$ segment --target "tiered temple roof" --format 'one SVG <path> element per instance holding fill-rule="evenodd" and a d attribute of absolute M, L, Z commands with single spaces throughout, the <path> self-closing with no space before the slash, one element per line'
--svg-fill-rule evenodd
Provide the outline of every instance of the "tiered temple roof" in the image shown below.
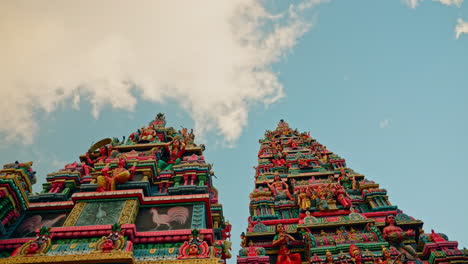
<path fill-rule="evenodd" d="M 457 243 L 441 233 L 427 233 L 422 229 L 423 222 L 404 213 L 389 201 L 386 190 L 373 181 L 347 167 L 346 160 L 332 152 L 306 133 L 291 129 L 282 119 L 274 131 L 266 131 L 264 138 L 260 140 L 260 149 L 258 153 L 258 165 L 255 169 L 255 188 L 250 195 L 250 214 L 247 231 L 241 234 L 241 248 L 237 260 L 237 264 L 252 263 L 325 263 L 330 264 L 359 263 L 468 263 L 468 249 L 460 250 Z"/>
<path fill-rule="evenodd" d="M 193 132 L 183 128 L 179 130 L 167 126 L 164 114 L 159 114 L 150 123 L 130 135 L 127 139 L 107 138 L 96 143 L 76 162 L 65 165 L 63 169 L 48 175 L 42 191 L 37 194 L 32 193 L 32 185 L 35 181 L 35 173 L 32 169 L 32 162 L 6 164 L 0 174 L 0 263 L 225 263 L 230 256 L 230 235 L 231 225 L 224 219 L 222 206 L 218 202 L 218 193 L 212 182 L 213 172 L 210 164 L 206 163 L 203 155 L 204 145 L 195 145 Z"/>

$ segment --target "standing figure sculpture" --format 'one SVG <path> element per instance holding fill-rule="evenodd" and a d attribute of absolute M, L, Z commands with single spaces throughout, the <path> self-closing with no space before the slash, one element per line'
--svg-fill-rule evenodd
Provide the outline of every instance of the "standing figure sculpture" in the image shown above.
<path fill-rule="evenodd" d="M 339 168 L 340 172 L 340 175 L 338 179 L 338 181 L 346 190 L 352 189 L 352 181 L 349 177 L 345 169 L 346 168 L 341 167 Z"/>
<path fill-rule="evenodd" d="M 272 242 L 273 246 L 275 246 L 279 247 L 278 251 L 277 264 L 301 264 L 302 262 L 301 258 L 299 253 L 291 253 L 289 247 L 288 249 L 288 245 L 291 241 L 295 241 L 295 240 L 291 235 L 287 234 L 282 224 L 277 224 L 275 228 L 276 230 L 276 234 Z"/>
<path fill-rule="evenodd" d="M 392 215 L 387 215 L 385 219 L 386 226 L 383 230 L 383 238 L 396 248 L 406 255 L 409 260 L 414 260 L 417 255 L 416 251 L 414 250 L 412 246 L 403 244 L 403 241 L 408 238 L 414 236 L 415 234 L 414 230 L 411 229 L 405 232 L 403 229 L 396 225 L 395 221 L 395 217 Z"/>
<path fill-rule="evenodd" d="M 306 190 L 306 188 L 305 187 L 301 187 L 299 193 L 297 196 L 298 201 L 297 202 L 300 209 L 305 210 L 311 207 L 310 191 Z"/>

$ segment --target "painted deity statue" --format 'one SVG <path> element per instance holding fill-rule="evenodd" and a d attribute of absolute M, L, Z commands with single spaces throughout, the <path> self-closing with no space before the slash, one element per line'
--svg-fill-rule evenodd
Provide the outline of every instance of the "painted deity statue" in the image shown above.
<path fill-rule="evenodd" d="M 83 161 L 81 162 L 82 174 L 84 176 L 90 176 L 91 172 L 94 171 L 94 168 L 90 167 L 92 166 L 87 165 L 85 161 Z"/>
<path fill-rule="evenodd" d="M 332 253 L 328 250 L 326 252 L 326 264 L 330 264 L 334 263 L 334 261 Z"/>
<path fill-rule="evenodd" d="M 360 250 L 356 245 L 352 244 L 351 243 L 349 251 L 351 258 L 352 261 L 356 264 L 361 264 L 362 262 L 362 255 Z"/>
<path fill-rule="evenodd" d="M 169 160 L 166 162 L 160 159 L 158 162 L 158 167 L 161 171 L 166 170 L 171 170 L 173 166 L 179 164 L 181 161 L 182 155 L 184 154 L 186 145 L 184 141 L 183 142 L 180 138 L 176 138 L 169 142 L 165 145 L 165 149 L 169 154 Z"/>
<path fill-rule="evenodd" d="M 320 221 L 317 218 L 311 215 L 310 211 L 306 211 L 305 214 L 306 215 L 303 220 L 302 220 L 304 224 L 310 224 L 317 223 Z"/>
<path fill-rule="evenodd" d="M 250 256 L 255 256 L 259 255 L 257 253 L 257 249 L 258 248 L 254 247 L 254 245 L 253 241 L 250 241 L 249 244 L 247 251 L 247 255 Z"/>
<path fill-rule="evenodd" d="M 297 194 L 298 205 L 300 209 L 305 210 L 311 207 L 310 191 L 304 187 L 303 186 L 300 190 L 298 196 Z"/>
<path fill-rule="evenodd" d="M 346 168 L 340 167 L 340 175 L 338 179 L 338 182 L 346 189 L 352 189 L 352 179 L 350 179 L 345 169 Z"/>
<path fill-rule="evenodd" d="M 277 126 L 276 131 L 277 133 L 278 131 L 280 135 L 282 135 L 286 136 L 291 134 L 292 132 L 293 131 L 289 128 L 289 124 L 282 119 L 281 119 Z"/>
<path fill-rule="evenodd" d="M 351 202 L 351 198 L 348 194 L 343 187 L 334 185 L 332 188 L 332 191 L 334 195 L 335 195 L 338 202 L 345 208 L 350 208 L 352 204 Z"/>
<path fill-rule="evenodd" d="M 285 158 L 287 154 L 286 152 L 279 152 L 278 150 L 277 154 L 274 154 L 272 159 L 271 160 L 272 163 L 277 167 L 289 166 L 288 165 L 288 163 L 287 163 Z"/>
<path fill-rule="evenodd" d="M 183 127 L 182 128 L 180 132 L 180 133 L 183 137 L 185 141 L 187 146 L 197 146 L 194 143 L 195 136 L 193 132 L 193 129 L 190 130 L 190 132 L 188 132 L 188 129 Z"/>
<path fill-rule="evenodd" d="M 240 236 L 241 240 L 240 247 L 241 245 L 241 248 L 247 247 L 247 240 L 246 236 L 244 232 L 242 232 Z"/>
<path fill-rule="evenodd" d="M 116 183 L 124 183 L 128 181 L 132 180 L 134 173 L 136 169 L 136 164 L 135 162 L 130 170 L 125 169 L 126 164 L 126 160 L 123 158 L 119 158 L 118 161 L 118 167 L 113 170 L 112 173 L 111 190 L 115 190 L 115 187 Z"/>
<path fill-rule="evenodd" d="M 118 158 L 118 167 L 114 169 L 110 172 L 109 166 L 107 164 L 101 171 L 102 175 L 97 177 L 97 182 L 98 186 L 97 191 L 101 192 L 102 191 L 116 190 L 116 183 L 124 183 L 132 179 L 136 169 L 136 164 L 135 162 L 130 170 L 125 169 L 126 164 L 126 160 L 123 158 Z"/>
<path fill-rule="evenodd" d="M 381 260 L 377 263 L 384 264 L 390 264 L 391 256 L 391 255 L 388 249 L 384 246 L 382 246 L 382 259 L 384 260 Z"/>
<path fill-rule="evenodd" d="M 356 211 L 353 206 L 352 208 L 351 206 L 350 211 L 350 213 L 348 217 L 351 220 L 362 220 L 366 218 L 366 217 L 361 214 L 357 212 Z"/>
<path fill-rule="evenodd" d="M 279 247 L 278 251 L 277 264 L 301 264 L 302 262 L 301 258 L 299 253 L 291 253 L 289 247 L 288 249 L 288 245 L 291 241 L 295 241 L 295 240 L 291 235 L 287 234 L 282 224 L 277 224 L 275 228 L 276 230 L 276 234 L 273 240 L 273 246 L 278 247 Z"/>
<path fill-rule="evenodd" d="M 88 164 L 92 166 L 93 165 L 96 163 L 103 163 L 109 155 L 110 151 L 108 146 L 101 146 L 99 149 L 99 153 L 98 157 L 94 158 L 95 159 L 91 158 L 91 157 L 89 152 L 86 153 L 86 160 Z"/>
<path fill-rule="evenodd" d="M 417 255 L 416 251 L 410 245 L 406 245 L 402 243 L 406 238 L 414 236 L 415 234 L 414 230 L 411 229 L 405 232 L 403 229 L 396 225 L 395 221 L 395 217 L 392 215 L 387 215 L 385 219 L 386 225 L 383 230 L 383 238 L 389 242 L 393 246 L 401 251 L 406 255 L 409 260 L 414 260 Z"/>
<path fill-rule="evenodd" d="M 317 207 L 320 211 L 327 210 L 329 209 L 328 198 L 329 198 L 328 196 L 332 193 L 327 192 L 326 188 L 321 186 L 319 186 L 316 191 L 317 195 L 316 201 Z"/>
<path fill-rule="evenodd" d="M 150 121 L 150 125 L 157 128 L 161 128 L 165 127 L 166 123 L 165 116 L 163 113 L 158 113 L 155 118 L 151 123 Z"/>
<path fill-rule="evenodd" d="M 291 148 L 293 149 L 297 149 L 298 147 L 298 145 L 296 141 L 292 138 L 290 138 L 287 142 L 286 144 Z"/>
<path fill-rule="evenodd" d="M 274 182 L 270 184 L 271 183 L 267 183 L 268 186 L 272 192 L 275 196 L 281 195 L 285 195 L 292 201 L 294 201 L 294 199 L 291 195 L 288 189 L 289 188 L 288 184 L 282 181 L 280 175 L 279 176 L 278 172 L 275 172 L 274 178 Z"/>
<path fill-rule="evenodd" d="M 144 125 L 141 129 L 140 140 L 150 141 L 150 142 L 155 140 L 159 140 L 159 138 L 158 138 L 155 130 L 154 129 L 152 124 L 151 124 L 146 128 Z"/>

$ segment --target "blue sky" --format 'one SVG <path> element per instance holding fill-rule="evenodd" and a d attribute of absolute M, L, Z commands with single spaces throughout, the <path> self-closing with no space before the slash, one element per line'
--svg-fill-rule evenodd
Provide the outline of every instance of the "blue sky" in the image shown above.
<path fill-rule="evenodd" d="M 233 254 L 237 254 L 240 232 L 245 231 L 248 214 L 248 195 L 253 188 L 254 167 L 257 163 L 258 141 L 266 129 L 274 129 L 279 119 L 285 119 L 291 127 L 306 131 L 329 149 L 345 158 L 349 167 L 375 181 L 388 190 L 390 201 L 406 213 L 425 222 L 424 228 L 427 233 L 432 229 L 444 233 L 464 247 L 468 246 L 468 207 L 465 194 L 468 184 L 467 154 L 468 110 L 468 23 L 468 5 L 462 1 L 385 1 L 311 1 L 314 5 L 300 8 L 301 1 L 294 1 L 295 9 L 289 9 L 285 1 L 248 3 L 240 0 L 235 4 L 244 5 L 246 14 L 232 6 L 225 7 L 227 11 L 193 9 L 189 16 L 172 5 L 168 10 L 181 12 L 180 21 L 190 16 L 186 24 L 170 24 L 171 19 L 155 21 L 139 35 L 126 36 L 123 30 L 110 37 L 97 30 L 94 36 L 74 24 L 57 14 L 69 12 L 62 7 L 51 8 L 57 19 L 44 20 L 31 9 L 11 1 L 6 4 L 11 14 L 6 20 L 0 20 L 0 33 L 12 41 L 0 50 L 8 60 L 0 65 L 4 72 L 0 93 L 4 101 L 1 132 L 0 163 L 32 160 L 40 178 L 78 159 L 92 143 L 106 137 L 128 135 L 160 112 L 166 112 L 168 124 L 177 128 L 181 126 L 198 128 L 196 142 L 206 144 L 205 159 L 214 165 L 216 181 L 227 219 L 233 224 Z M 134 52 L 136 45 L 125 38 L 133 37 L 144 40 L 161 34 L 174 41 L 176 47 L 159 47 L 157 41 Z M 212 29 L 210 19 L 217 16 L 238 26 L 234 29 Z M 72 34 L 90 41 L 73 45 L 61 39 Z M 159 28 L 157 23 L 171 25 L 180 30 L 176 36 Z M 237 21 L 236 15 L 247 15 L 263 22 Z M 244 47 L 232 43 L 226 32 L 242 40 Z M 120 10 L 111 8 L 108 15 L 118 17 Z M 62 45 L 49 45 L 45 37 L 51 38 Z M 86 49 L 93 51 L 73 57 L 73 53 Z M 195 20 L 203 20 L 194 28 L 186 28 Z M 21 20 L 26 14 L 33 23 Z M 458 24 L 460 32 L 457 39 L 455 30 Z M 132 84 L 121 86 L 124 79 Z M 187 36 L 197 40 L 187 42 Z M 220 44 L 227 50 L 218 50 Z"/>

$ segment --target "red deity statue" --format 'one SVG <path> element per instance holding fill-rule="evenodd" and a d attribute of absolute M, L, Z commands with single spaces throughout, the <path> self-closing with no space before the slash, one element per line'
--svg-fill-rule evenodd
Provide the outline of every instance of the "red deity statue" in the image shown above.
<path fill-rule="evenodd" d="M 186 145 L 185 142 L 180 139 L 175 139 L 170 142 L 169 142 L 165 145 L 165 149 L 169 154 L 169 160 L 166 162 L 160 159 L 158 162 L 158 167 L 161 171 L 164 170 L 171 170 L 173 165 L 176 165 L 180 163 L 182 155 L 184 154 Z"/>
<path fill-rule="evenodd" d="M 274 178 L 274 182 L 270 184 L 271 183 L 267 183 L 268 186 L 272 192 L 275 196 L 280 195 L 286 195 L 292 202 L 294 199 L 291 195 L 288 189 L 289 188 L 288 184 L 282 181 L 280 176 L 279 176 L 278 172 L 275 172 Z"/>
<path fill-rule="evenodd" d="M 337 200 L 344 208 L 350 208 L 352 204 L 351 202 L 351 198 L 348 194 L 343 187 L 335 185 L 332 189 Z"/>
<path fill-rule="evenodd" d="M 97 190 L 98 192 L 107 191 L 112 190 L 110 191 L 116 190 L 116 183 L 124 183 L 132 179 L 134 175 L 136 168 L 136 163 L 134 163 L 132 167 L 128 171 L 125 167 L 126 165 L 126 161 L 123 157 L 118 159 L 118 167 L 112 170 L 112 176 L 110 173 L 110 169 L 107 164 L 101 171 L 101 175 L 97 177 L 97 182 L 98 186 Z"/>
<path fill-rule="evenodd" d="M 110 145 L 108 146 L 110 147 L 105 146 L 101 146 L 99 149 L 99 154 L 97 158 L 93 159 L 91 157 L 89 152 L 86 153 L 86 160 L 89 165 L 93 165 L 98 162 L 105 162 L 106 158 L 108 157 L 112 149 Z"/>
<path fill-rule="evenodd" d="M 362 255 L 360 250 L 356 245 L 352 244 L 350 246 L 349 252 L 351 257 L 355 264 L 361 264 L 362 262 Z"/>
<path fill-rule="evenodd" d="M 395 217 L 392 215 L 387 215 L 385 219 L 386 226 L 383 230 L 383 238 L 389 242 L 393 246 L 404 253 L 409 260 L 414 260 L 417 255 L 416 251 L 410 245 L 406 245 L 401 243 L 406 239 L 415 235 L 414 230 L 410 229 L 408 231 L 404 231 L 403 229 L 396 225 L 395 221 Z"/>
<path fill-rule="evenodd" d="M 288 249 L 288 245 L 291 241 L 295 241 L 295 240 L 291 235 L 287 234 L 282 224 L 277 224 L 276 227 L 276 235 L 273 240 L 273 246 L 275 246 L 279 247 L 278 251 L 277 264 L 301 264 L 302 262 L 301 258 L 299 253 L 291 253 L 289 247 Z"/>

